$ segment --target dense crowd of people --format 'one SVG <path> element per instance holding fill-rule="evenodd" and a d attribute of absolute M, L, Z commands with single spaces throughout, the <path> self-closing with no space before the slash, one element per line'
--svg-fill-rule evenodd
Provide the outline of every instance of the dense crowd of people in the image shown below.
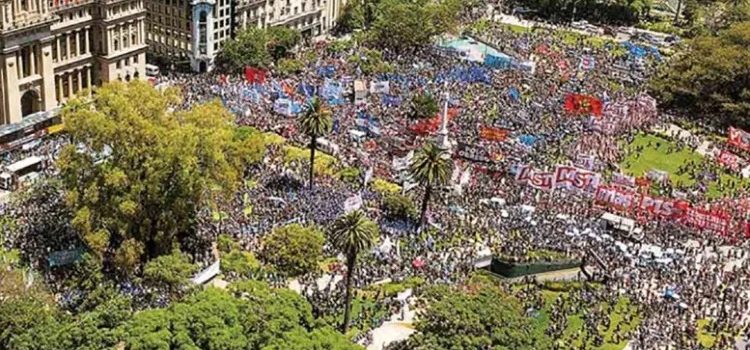
<path fill-rule="evenodd" d="M 586 261 L 605 282 L 604 288 L 586 289 L 554 302 L 550 335 L 559 338 L 569 315 L 587 311 L 582 336 L 585 348 L 603 343 L 598 327 L 609 327 L 609 310 L 600 303 L 625 294 L 637 309 L 641 322 L 635 330 L 616 330 L 609 341 L 630 340 L 633 349 L 697 349 L 697 320 L 712 319 L 707 331 L 717 335 L 716 349 L 732 348 L 735 336 L 747 331 L 750 304 L 747 251 L 743 243 L 666 221 L 640 221 L 643 234 L 636 241 L 603 223 L 600 216 L 607 210 L 593 205 L 589 194 L 562 190 L 545 192 L 515 182 L 511 167 L 520 162 L 542 168 L 575 163 L 580 155 L 594 160 L 594 169 L 608 173 L 619 171 L 619 164 L 628 151 L 620 141 L 672 121 L 656 113 L 636 113 L 635 101 L 647 99 L 640 77 L 652 74 L 662 58 L 652 53 L 632 52 L 612 43 L 596 47 L 582 37 L 571 41 L 546 28 L 532 28 L 522 33 L 494 25 L 470 39 L 486 41 L 506 52 L 514 63 L 500 70 L 467 60 L 460 54 L 445 48 L 429 47 L 405 56 L 384 50 L 383 58 L 393 69 L 389 72 L 364 73 L 360 65 L 350 63 L 349 57 L 361 53 L 356 46 L 337 51 L 324 44 L 301 49 L 314 51 L 315 60 L 308 62 L 302 73 L 283 76 L 271 70 L 262 82 L 248 82 L 242 75 L 165 75 L 157 83 L 181 88 L 184 98 L 182 108 L 219 98 L 237 117 L 237 123 L 284 136 L 290 144 L 306 145 L 308 138 L 297 131 L 295 117 L 279 114 L 275 102 L 284 97 L 303 108 L 310 95 L 304 87 L 314 87 L 319 95 L 330 82 L 340 83 L 345 91 L 326 100 L 334 118 L 334 131 L 324 137 L 337 147 L 334 155 L 341 166 L 373 171 L 376 177 L 406 185 L 403 170 L 394 169 L 393 163 L 435 136 L 435 131 L 416 128 L 420 121 L 411 120 L 410 100 L 418 93 L 429 92 L 456 113 L 447 126 L 453 152 L 469 147 L 481 150 L 489 162 L 457 157 L 450 187 L 437 193 L 430 207 L 427 225 L 418 231 L 415 222 L 391 220 L 375 209 L 367 211 L 381 226 L 381 244 L 363 261 L 354 278 L 359 288 L 387 278 L 397 280 L 416 275 L 437 283 L 454 283 L 464 279 L 487 250 L 510 256 L 523 256 L 534 250 L 556 251 Z M 360 194 L 366 208 L 377 208 L 383 195 L 363 181 L 354 185 L 332 176 L 317 177 L 313 190 L 305 185 L 307 164 L 286 163 L 282 148 L 270 147 L 261 166 L 254 169 L 221 220 L 201 219 L 201 230 L 211 235 L 220 232 L 231 233 L 248 251 L 257 249 L 261 236 L 276 227 L 293 221 L 325 226 L 344 212 L 343 202 L 348 198 Z M 343 282 L 332 282 L 321 289 L 313 277 L 300 280 L 318 314 L 337 309 Z M 596 127 L 600 119 L 564 110 L 565 100 L 569 94 L 597 96 L 604 104 L 605 129 Z M 34 153 L 53 157 L 67 141 L 62 136 L 45 140 L 34 149 L 6 153 L 3 165 Z M 388 91 L 368 94 L 365 104 L 353 104 L 354 80 L 389 82 Z M 505 140 L 481 138 L 479 127 L 490 127 L 509 131 Z M 539 309 L 537 288 L 524 290 L 527 307 Z M 423 196 L 418 185 L 405 193 L 416 200 Z M 685 165 L 685 172 L 697 173 L 698 164 Z M 629 106 L 626 112 L 607 111 L 614 106 Z M 680 183 L 679 190 L 689 191 L 695 189 Z M 0 214 L 13 209 L 0 205 Z M 698 190 L 691 198 L 704 199 Z M 374 327 L 384 320 L 371 320 Z M 677 144 L 698 147 L 679 140 Z"/>

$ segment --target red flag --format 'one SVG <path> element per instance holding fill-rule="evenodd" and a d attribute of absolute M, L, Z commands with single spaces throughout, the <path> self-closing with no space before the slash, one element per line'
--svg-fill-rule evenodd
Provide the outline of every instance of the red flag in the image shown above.
<path fill-rule="evenodd" d="M 265 82 L 266 77 L 266 73 L 262 69 L 251 67 L 245 67 L 244 71 L 247 82 L 252 83 L 252 84 L 257 83 L 261 84 Z"/>
<path fill-rule="evenodd" d="M 577 94 L 568 94 L 565 99 L 564 108 L 569 113 L 577 115 L 588 114 L 596 116 L 602 116 L 602 101 L 595 97 L 587 95 Z"/>

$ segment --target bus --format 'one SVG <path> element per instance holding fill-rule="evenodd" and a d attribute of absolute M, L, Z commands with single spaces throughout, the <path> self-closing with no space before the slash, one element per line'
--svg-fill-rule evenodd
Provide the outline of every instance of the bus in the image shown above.
<path fill-rule="evenodd" d="M 10 151 L 16 149 L 29 142 L 40 139 L 48 135 L 62 131 L 62 121 L 57 109 L 51 111 L 35 113 L 24 118 L 19 122 L 0 126 L 0 155 Z"/>
<path fill-rule="evenodd" d="M 44 169 L 46 162 L 44 157 L 36 156 L 32 156 L 6 166 L 6 171 L 0 174 L 0 188 L 4 190 L 11 191 L 15 189 L 22 184 L 33 181 L 39 177 L 39 173 Z"/>

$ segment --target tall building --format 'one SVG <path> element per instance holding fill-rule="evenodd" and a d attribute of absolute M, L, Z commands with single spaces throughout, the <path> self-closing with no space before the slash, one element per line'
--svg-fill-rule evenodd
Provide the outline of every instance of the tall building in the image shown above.
<path fill-rule="evenodd" d="M 83 0 L 66 2 L 41 0 L 0 0 L 0 125 L 19 122 L 26 116 L 35 112 L 54 108 L 89 87 L 113 80 L 129 80 L 145 76 L 145 11 L 142 0 Z"/>
<path fill-rule="evenodd" d="M 216 56 L 222 47 L 223 42 L 230 38 L 240 30 L 250 27 L 265 28 L 269 26 L 283 25 L 298 29 L 305 36 L 313 37 L 326 33 L 331 27 L 343 7 L 345 0 L 146 0 L 148 12 L 147 23 L 148 41 L 151 53 L 172 63 L 188 63 L 194 71 L 203 72 L 213 70 Z"/>

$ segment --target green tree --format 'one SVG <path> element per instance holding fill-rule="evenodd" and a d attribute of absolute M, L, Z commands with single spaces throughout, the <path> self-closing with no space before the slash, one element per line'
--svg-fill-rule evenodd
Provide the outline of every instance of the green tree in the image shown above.
<path fill-rule="evenodd" d="M 746 49 L 750 44 L 750 22 L 743 22 L 733 25 L 729 29 L 719 32 L 718 36 L 700 36 L 690 41 L 686 52 L 671 60 L 666 71 L 651 82 L 651 90 L 663 105 L 695 118 L 702 119 L 720 127 L 734 125 L 746 128 L 750 126 L 750 90 L 750 51 Z"/>
<path fill-rule="evenodd" d="M 436 1 L 422 0 L 403 1 L 399 0 L 381 0 L 378 5 L 376 17 L 371 28 L 371 39 L 378 45 L 400 51 L 431 45 L 431 39 L 435 36 L 455 29 L 457 25 L 461 7 L 460 0 L 440 0 Z"/>
<path fill-rule="evenodd" d="M 261 265 L 253 254 L 249 252 L 236 249 L 233 249 L 226 254 L 222 254 L 220 265 L 222 273 L 229 275 L 230 279 L 243 278 L 249 278 L 261 270 Z"/>
<path fill-rule="evenodd" d="M 301 41 L 301 35 L 298 30 L 284 26 L 273 26 L 266 29 L 267 42 L 266 46 L 270 55 L 276 60 L 286 57 L 289 51 L 290 51 Z"/>
<path fill-rule="evenodd" d="M 399 220 L 408 220 L 415 219 L 417 215 L 414 203 L 410 198 L 399 194 L 389 194 L 384 197 L 381 208 L 383 211 L 386 217 Z"/>
<path fill-rule="evenodd" d="M 251 151 L 235 137 L 232 115 L 217 102 L 197 106 L 190 110 L 171 112 L 170 106 L 178 102 L 174 91 L 159 92 L 144 82 L 133 82 L 128 84 L 114 83 L 99 88 L 92 99 L 70 101 L 62 111 L 72 143 L 62 151 L 57 163 L 67 204 L 74 214 L 70 223 L 83 242 L 109 266 L 116 262 L 127 266 L 114 266 L 123 271 L 135 271 L 133 265 L 169 252 L 175 242 L 199 240 L 195 218 L 200 208 L 229 198 L 238 184 Z"/>
<path fill-rule="evenodd" d="M 190 296 L 183 301 L 172 304 L 169 308 L 149 310 L 138 313 L 125 327 L 125 350 L 182 349 L 208 350 L 257 349 L 334 349 L 339 350 L 362 349 L 349 341 L 342 335 L 327 328 L 313 329 L 312 307 L 302 296 L 288 289 L 275 289 L 262 282 L 254 281 L 243 281 L 230 285 L 228 290 L 209 288 Z M 301 348 L 294 344 L 310 345 Z M 335 344 L 330 348 L 325 344 Z"/>
<path fill-rule="evenodd" d="M 412 97 L 410 105 L 410 111 L 409 115 L 411 119 L 416 119 L 433 118 L 439 111 L 439 106 L 437 101 L 431 93 L 425 92 L 420 93 L 416 94 Z"/>
<path fill-rule="evenodd" d="M 358 50 L 348 58 L 348 62 L 353 65 L 359 68 L 363 74 L 370 75 L 391 72 L 393 69 L 391 65 L 384 61 L 382 56 L 382 52 L 376 49 L 372 49 L 363 47 Z"/>
<path fill-rule="evenodd" d="M 297 74 L 302 72 L 305 67 L 304 63 L 297 59 L 282 58 L 278 61 L 277 66 L 277 71 L 282 74 L 286 76 Z"/>
<path fill-rule="evenodd" d="M 441 288 L 428 294 L 426 298 L 427 308 L 419 313 L 416 324 L 416 332 L 409 340 L 409 348 L 417 350 L 440 349 L 536 349 L 532 324 L 526 316 L 520 302 L 515 298 L 506 294 L 490 282 L 473 282 L 466 286 Z"/>
<path fill-rule="evenodd" d="M 225 41 L 217 59 L 219 67 L 224 71 L 235 72 L 242 70 L 245 66 L 267 68 L 274 59 L 268 49 L 269 36 L 265 29 L 250 27 L 239 32 L 235 38 Z"/>
<path fill-rule="evenodd" d="M 262 243 L 261 257 L 264 262 L 272 264 L 287 276 L 291 277 L 295 277 L 309 273 L 318 269 L 318 263 L 322 257 L 325 239 L 323 233 L 315 227 L 307 227 L 297 224 L 292 224 L 275 229 L 263 238 Z"/>
<path fill-rule="evenodd" d="M 434 188 L 444 186 L 449 181 L 449 173 L 451 169 L 449 158 L 446 152 L 433 143 L 428 143 L 414 155 L 410 165 L 409 170 L 412 179 L 424 187 L 425 193 L 422 202 L 420 214 L 420 223 L 424 224 L 431 194 Z"/>
<path fill-rule="evenodd" d="M 171 254 L 159 256 L 145 264 L 144 269 L 144 282 L 155 287 L 159 290 L 166 292 L 172 299 L 175 299 L 184 293 L 190 285 L 190 279 L 198 270 L 198 266 L 190 262 L 188 257 L 183 253 L 175 249 Z"/>
<path fill-rule="evenodd" d="M 315 153 L 317 146 L 317 138 L 325 136 L 332 128 L 332 115 L 330 109 L 326 107 L 322 101 L 318 98 L 313 98 L 308 105 L 306 110 L 303 115 L 299 118 L 299 130 L 310 138 L 310 159 L 309 182 L 309 188 L 313 189 L 314 173 L 314 167 Z"/>
<path fill-rule="evenodd" d="M 345 285 L 346 285 L 345 296 L 345 307 L 344 320 L 342 326 L 342 332 L 346 334 L 349 326 L 352 296 L 351 293 L 353 277 L 355 272 L 357 259 L 360 253 L 368 251 L 377 241 L 379 234 L 378 226 L 368 218 L 363 212 L 358 210 L 352 212 L 337 219 L 333 224 L 330 231 L 330 235 L 333 246 L 345 256 L 347 269 Z"/>

